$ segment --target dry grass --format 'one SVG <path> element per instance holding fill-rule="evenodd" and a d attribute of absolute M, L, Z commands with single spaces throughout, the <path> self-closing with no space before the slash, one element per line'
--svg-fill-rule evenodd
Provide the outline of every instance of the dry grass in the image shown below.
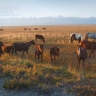
<path fill-rule="evenodd" d="M 32 46 L 30 47 L 29 52 L 29 57 L 26 56 L 26 52 L 23 57 L 24 58 L 17 57 L 14 53 L 14 57 L 10 57 L 6 54 L 2 55 L 2 56 L 0 59 L 0 76 L 7 76 L 11 77 L 12 80 L 10 82 L 9 80 L 5 82 L 4 86 L 7 88 L 11 89 L 17 87 L 15 88 L 19 88 L 24 87 L 29 88 L 36 85 L 41 86 L 48 84 L 51 86 L 52 85 L 60 85 L 65 82 L 69 82 L 80 81 L 80 76 L 82 73 L 81 69 L 76 67 L 77 63 L 76 54 L 76 46 L 77 42 L 75 40 L 74 44 L 69 44 L 69 37 L 71 33 L 79 33 L 83 34 L 83 36 L 88 32 L 96 32 L 96 25 L 77 25 L 79 26 L 73 25 L 75 26 L 28 26 L 10 27 L 0 27 L 1 28 L 3 28 L 3 31 L 0 31 L 0 40 L 6 44 L 10 44 L 14 42 L 23 42 L 28 41 L 34 39 L 36 33 L 37 34 L 42 34 L 45 38 L 46 42 L 44 45 L 44 52 L 43 61 L 41 62 L 36 61 L 38 60 L 34 60 L 34 47 Z M 95 58 L 87 58 L 85 63 L 85 67 L 83 71 L 84 77 L 86 79 L 95 79 L 96 81 L 96 55 Z M 55 63 L 54 61 L 53 64 L 50 64 L 49 49 L 53 46 L 58 46 L 60 49 L 60 54 Z M 39 40 L 37 40 L 36 43 L 43 43 Z M 24 28 L 28 28 L 29 29 L 28 30 L 24 30 Z M 38 30 L 34 30 L 34 28 L 38 28 Z M 19 54 L 20 57 L 21 53 L 21 51 Z M 47 29 L 42 29 L 42 28 L 46 28 Z M 29 28 L 31 29 L 30 31 Z M 90 52 L 89 50 L 88 53 Z M 12 85 L 11 87 L 9 86 Z"/>

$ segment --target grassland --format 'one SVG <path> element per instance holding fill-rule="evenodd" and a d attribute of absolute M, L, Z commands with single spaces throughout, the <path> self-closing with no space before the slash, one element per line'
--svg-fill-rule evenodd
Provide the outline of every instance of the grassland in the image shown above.
<path fill-rule="evenodd" d="M 79 33 L 83 34 L 83 36 L 88 32 L 96 32 L 96 25 L 72 25 L 68 26 L 27 26 L 9 27 L 0 27 L 1 28 L 4 30 L 2 31 L 0 31 L 0 42 L 1 40 L 4 44 L 8 45 L 14 42 L 25 42 L 30 40 L 34 40 L 35 38 L 34 39 L 35 34 L 42 34 L 45 38 L 46 43 L 44 44 L 44 48 L 43 61 L 41 62 L 37 60 L 34 59 L 34 47 L 32 46 L 30 47 L 29 52 L 29 57 L 27 57 L 26 52 L 23 57 L 24 58 L 20 58 L 21 54 L 21 52 L 18 52 L 18 56 L 17 57 L 14 53 L 13 57 L 9 57 L 8 54 L 3 54 L 1 58 L 0 59 L 0 77 L 3 78 L 7 78 L 3 85 L 3 87 L 7 88 L 8 89 L 15 89 L 28 88 L 41 87 L 46 90 L 47 89 L 48 90 L 51 86 L 55 86 L 57 87 L 66 85 L 70 83 L 74 83 L 74 85 L 73 87 L 68 89 L 69 92 L 75 91 L 76 92 L 80 95 L 83 94 L 83 96 L 95 96 L 96 90 L 96 53 L 94 58 L 91 57 L 91 58 L 88 57 L 85 62 L 85 66 L 83 72 L 83 73 L 82 72 L 81 68 L 78 68 L 77 66 L 76 49 L 77 42 L 75 40 L 74 44 L 69 44 L 69 37 L 71 33 Z M 51 64 L 50 61 L 49 50 L 52 46 L 56 46 L 60 48 L 60 54 L 56 61 Z M 36 43 L 43 43 L 39 40 L 37 40 Z M 34 28 L 38 28 L 38 30 L 34 30 Z M 81 73 L 82 75 L 83 74 L 83 79 L 81 77 Z M 24 28 L 29 28 L 26 30 L 24 30 Z M 31 30 L 28 29 L 30 28 Z M 42 29 L 45 28 L 47 29 Z M 88 53 L 90 52 L 89 50 Z"/>

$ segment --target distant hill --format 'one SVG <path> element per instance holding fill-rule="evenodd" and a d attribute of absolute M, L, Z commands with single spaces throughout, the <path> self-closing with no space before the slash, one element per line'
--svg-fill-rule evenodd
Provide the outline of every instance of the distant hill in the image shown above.
<path fill-rule="evenodd" d="M 94 17 L 87 18 L 83 18 L 69 17 L 65 17 L 59 16 L 61 17 L 49 17 L 35 18 L 14 18 L 4 19 L 0 19 L 0 26 L 21 26 L 25 25 L 23 26 L 28 25 L 68 25 L 72 24 L 70 25 L 77 24 L 96 24 L 96 18 Z"/>

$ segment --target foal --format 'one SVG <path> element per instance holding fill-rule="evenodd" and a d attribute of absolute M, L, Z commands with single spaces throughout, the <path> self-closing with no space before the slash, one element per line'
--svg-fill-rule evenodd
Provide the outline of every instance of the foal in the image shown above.
<path fill-rule="evenodd" d="M 80 61 L 82 61 L 82 68 L 84 66 L 84 62 L 87 57 L 87 50 L 84 48 L 78 45 L 77 46 L 77 57 L 79 67 L 80 65 Z"/>
<path fill-rule="evenodd" d="M 43 53 L 43 45 L 37 44 L 35 46 L 35 60 L 37 56 L 38 58 L 38 62 L 39 60 L 41 55 L 41 59 L 42 61 Z"/>
<path fill-rule="evenodd" d="M 59 56 L 59 48 L 55 46 L 51 48 L 50 49 L 50 55 L 51 61 L 52 63 L 53 59 L 56 60 L 56 56 Z M 52 58 L 52 57 L 53 57 L 54 58 Z"/>
<path fill-rule="evenodd" d="M 9 57 L 11 53 L 13 55 L 14 48 L 13 45 L 3 45 L 2 47 L 2 51 L 9 54 Z"/>

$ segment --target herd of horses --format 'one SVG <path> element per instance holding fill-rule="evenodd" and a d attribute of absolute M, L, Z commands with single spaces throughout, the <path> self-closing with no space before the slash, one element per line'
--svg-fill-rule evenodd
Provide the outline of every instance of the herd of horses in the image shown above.
<path fill-rule="evenodd" d="M 86 37 L 84 39 L 81 34 L 72 33 L 70 36 L 70 41 L 72 44 L 74 40 L 78 41 L 77 48 L 77 56 L 78 64 L 80 67 L 80 62 L 82 59 L 82 66 L 84 66 L 84 62 L 87 57 L 88 57 L 87 50 L 91 50 L 90 55 L 89 53 L 89 57 L 90 57 L 92 53 L 94 58 L 94 50 L 96 50 L 96 42 L 95 41 L 96 37 L 96 33 L 90 33 L 92 32 L 88 33 L 84 36 Z M 92 39 L 92 41 L 87 40 L 89 39 Z"/>
<path fill-rule="evenodd" d="M 88 33 L 85 35 L 85 37 L 83 41 L 82 36 L 81 34 L 72 33 L 70 36 L 70 43 L 73 43 L 74 40 L 78 41 L 77 48 L 77 56 L 78 64 L 80 67 L 80 62 L 82 59 L 82 66 L 84 66 L 84 62 L 87 57 L 88 57 L 87 50 L 91 50 L 90 55 L 89 55 L 90 57 L 92 53 L 94 58 L 94 50 L 96 50 L 96 43 L 95 41 L 96 37 L 96 33 L 90 33 L 92 32 Z M 35 48 L 35 60 L 38 56 L 38 61 L 40 58 L 42 61 L 43 55 L 43 44 L 36 44 L 34 40 L 32 40 L 28 42 L 16 42 L 10 45 L 4 45 L 0 40 L 0 57 L 4 52 L 5 54 L 5 52 L 9 54 L 10 57 L 10 54 L 13 54 L 13 51 L 17 56 L 17 51 L 22 51 L 22 53 L 21 57 L 23 56 L 24 52 L 26 52 L 28 56 L 28 51 L 30 46 L 33 45 Z M 59 56 L 59 49 L 61 49 L 56 46 L 52 46 L 54 47 L 50 48 L 50 58 L 51 62 L 54 60 L 56 60 L 56 56 Z M 35 36 L 35 40 L 39 39 L 45 43 L 45 39 L 42 35 L 36 34 Z M 88 38 L 93 39 L 93 41 L 89 41 Z M 41 55 L 41 58 L 40 57 Z"/>

